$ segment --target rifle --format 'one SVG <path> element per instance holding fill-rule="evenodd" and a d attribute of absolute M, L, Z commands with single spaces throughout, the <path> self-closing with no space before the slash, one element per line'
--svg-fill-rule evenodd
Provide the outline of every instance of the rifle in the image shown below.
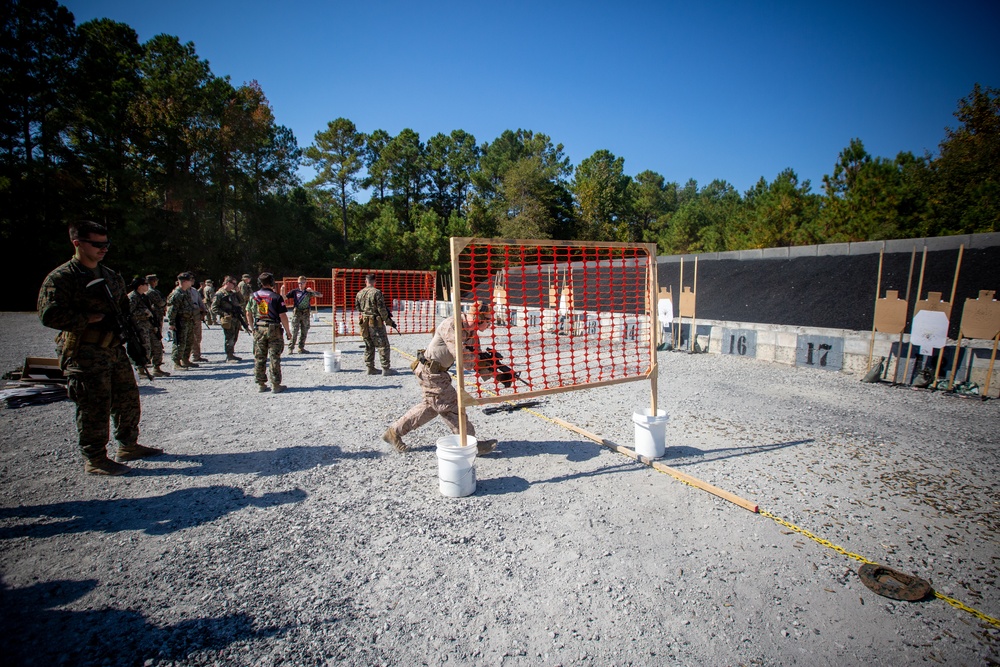
<path fill-rule="evenodd" d="M 477 371 L 482 368 L 492 371 L 494 379 L 497 384 L 503 384 L 505 388 L 510 388 L 516 380 L 527 386 L 532 386 L 520 377 L 521 371 L 515 371 L 508 365 L 501 363 L 503 358 L 502 355 L 491 348 L 487 348 L 478 353 L 478 361 L 476 365 Z M 473 347 L 465 346 L 470 351 L 475 351 Z"/>
<path fill-rule="evenodd" d="M 105 278 L 98 278 L 87 283 L 87 288 L 100 286 L 99 292 L 107 301 L 112 309 L 118 329 L 119 340 L 125 345 L 127 355 L 149 380 L 154 381 L 147 367 L 150 362 L 139 333 L 131 317 L 127 317 L 121 310 Z"/>
<path fill-rule="evenodd" d="M 232 315 L 237 318 L 241 327 L 247 334 L 252 336 L 252 332 L 249 327 L 242 308 L 241 306 L 234 309 Z"/>

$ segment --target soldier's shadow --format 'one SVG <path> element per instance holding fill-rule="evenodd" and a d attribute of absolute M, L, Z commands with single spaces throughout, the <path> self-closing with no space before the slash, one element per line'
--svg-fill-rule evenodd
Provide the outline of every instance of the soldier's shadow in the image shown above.
<path fill-rule="evenodd" d="M 204 476 L 224 474 L 255 474 L 263 476 L 275 476 L 325 465 L 330 465 L 340 460 L 378 458 L 378 452 L 369 451 L 349 452 L 336 445 L 317 446 L 293 446 L 261 451 L 231 453 L 184 455 L 166 454 L 148 459 L 144 466 L 133 468 L 132 475 L 154 477 L 171 475 L 190 476 Z M 184 467 L 152 467 L 158 463 L 189 463 Z"/>
<path fill-rule="evenodd" d="M 7 519 L 25 519 L 25 522 L 0 528 L 0 540 L 21 537 L 35 538 L 94 531 L 109 533 L 138 530 L 151 535 L 163 535 L 214 521 L 225 515 L 248 507 L 269 508 L 303 501 L 308 495 L 301 489 L 266 493 L 259 497 L 247 495 L 242 489 L 230 486 L 216 485 L 178 490 L 156 497 L 85 500 L 10 508 L 0 508 L 0 517 Z"/>
<path fill-rule="evenodd" d="M 193 654 L 206 651 L 216 652 L 234 643 L 269 639 L 286 634 L 289 628 L 271 625 L 258 626 L 252 617 L 244 613 L 231 614 L 215 617 L 189 619 L 173 625 L 155 625 L 138 611 L 110 608 L 81 610 L 61 609 L 93 591 L 99 585 L 96 579 L 82 581 L 62 580 L 38 583 L 22 588 L 12 588 L 0 583 L 0 620 L 4 628 L 0 642 L 0 650 L 5 664 L 74 665 L 141 665 L 145 662 L 184 661 Z"/>

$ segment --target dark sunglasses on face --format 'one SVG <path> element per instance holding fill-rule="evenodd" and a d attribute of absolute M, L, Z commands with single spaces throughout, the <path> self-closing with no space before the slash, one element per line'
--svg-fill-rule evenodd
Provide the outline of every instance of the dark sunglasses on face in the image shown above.
<path fill-rule="evenodd" d="M 82 239 L 80 240 L 82 243 L 86 243 L 96 248 L 101 249 L 106 249 L 110 248 L 111 242 L 110 240 L 101 242 Z"/>

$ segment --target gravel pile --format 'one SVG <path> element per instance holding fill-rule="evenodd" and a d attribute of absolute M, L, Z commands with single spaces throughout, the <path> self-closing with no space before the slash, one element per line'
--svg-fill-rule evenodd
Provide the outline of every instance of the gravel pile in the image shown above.
<path fill-rule="evenodd" d="M 397 377 L 367 376 L 357 340 L 343 340 L 344 371 L 324 373 L 322 355 L 331 335 L 323 326 L 313 330 L 315 354 L 284 356 L 285 393 L 256 393 L 248 339 L 239 339 L 240 364 L 223 364 L 221 330 L 205 331 L 203 347 L 212 364 L 142 385 L 142 442 L 167 449 L 163 457 L 135 463 L 132 475 L 113 479 L 84 476 L 69 401 L 0 411 L 0 585 L 4 659 L 27 665 L 408 665 L 431 664 L 575 665 L 726 664 L 994 664 L 1000 661 L 1000 629 L 937 598 L 911 604 L 880 597 L 861 584 L 851 553 L 929 579 L 936 590 L 994 618 L 1000 617 L 998 529 L 1000 525 L 1000 404 L 861 383 L 857 377 L 723 356 L 659 352 L 659 406 L 669 411 L 666 464 L 759 504 L 766 513 L 814 534 L 817 541 L 763 514 L 754 514 L 582 438 L 545 418 L 558 417 L 624 446 L 633 444 L 632 412 L 650 404 L 649 384 L 640 382 L 544 397 L 532 408 L 484 416 L 481 407 L 469 411 L 481 435 L 500 438 L 498 452 L 477 460 L 478 491 L 465 499 L 444 498 L 439 492 L 434 441 L 448 431 L 439 419 L 407 437 L 414 451 L 398 456 L 378 437 L 419 395 L 405 355 L 425 346 L 428 335 L 392 337 Z M 0 313 L 1 370 L 15 369 L 26 356 L 53 356 L 53 332 L 42 327 L 33 313 Z"/>

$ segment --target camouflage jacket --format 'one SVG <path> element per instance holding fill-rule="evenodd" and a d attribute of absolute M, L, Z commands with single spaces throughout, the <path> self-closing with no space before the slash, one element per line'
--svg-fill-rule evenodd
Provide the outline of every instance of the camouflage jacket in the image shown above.
<path fill-rule="evenodd" d="M 211 311 L 215 316 L 230 315 L 236 315 L 241 312 L 243 308 L 243 304 L 241 296 L 238 291 L 228 291 L 223 288 L 215 292 L 211 306 Z"/>
<path fill-rule="evenodd" d="M 193 302 L 190 292 L 190 290 L 182 290 L 178 285 L 170 294 L 167 299 L 167 320 L 172 326 L 176 322 L 178 318 L 189 319 L 193 319 L 196 313 L 199 309 Z"/>
<path fill-rule="evenodd" d="M 254 291 L 251 285 L 246 283 L 241 280 L 237 285 L 238 291 L 244 307 L 248 307 L 250 298 Z"/>
<path fill-rule="evenodd" d="M 44 326 L 75 334 L 81 334 L 87 329 L 117 333 L 117 326 L 113 308 L 104 295 L 94 288 L 87 289 L 88 283 L 99 278 L 105 279 L 122 313 L 130 313 L 130 308 L 123 279 L 118 273 L 100 263 L 95 270 L 88 269 L 74 257 L 48 274 L 41 287 L 37 303 L 39 318 Z M 101 321 L 88 324 L 89 315 L 96 313 L 106 315 Z"/>
<path fill-rule="evenodd" d="M 166 301 L 160 292 L 154 288 L 150 288 L 146 295 L 151 305 L 151 310 L 153 311 L 155 322 L 158 326 L 162 322 L 166 314 Z"/>
<path fill-rule="evenodd" d="M 390 324 L 390 326 L 395 326 L 394 322 L 390 313 L 385 305 L 383 295 L 381 291 L 374 287 L 367 286 L 359 291 L 356 297 L 356 308 L 362 316 L 373 316 L 381 317 L 384 323 Z"/>
<path fill-rule="evenodd" d="M 136 325 L 140 328 L 149 330 L 156 326 L 155 316 L 152 310 L 152 307 L 146 295 L 141 294 L 136 291 L 132 291 L 128 296 L 131 316 Z"/>

